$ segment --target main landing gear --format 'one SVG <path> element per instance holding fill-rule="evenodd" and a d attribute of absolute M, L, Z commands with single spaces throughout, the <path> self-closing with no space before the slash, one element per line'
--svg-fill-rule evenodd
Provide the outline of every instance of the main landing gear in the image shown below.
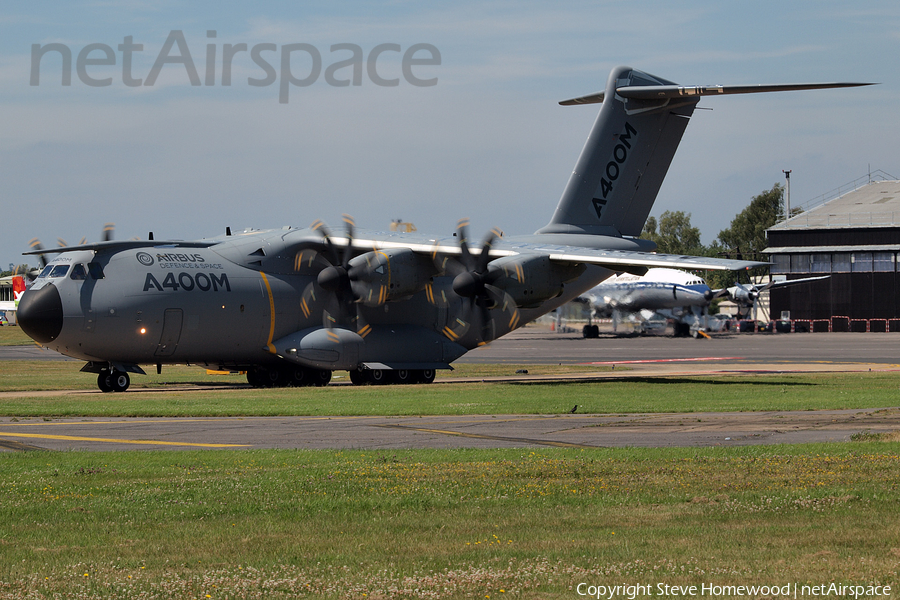
<path fill-rule="evenodd" d="M 413 384 L 424 384 L 433 383 L 437 372 L 433 369 L 416 370 L 408 369 L 385 370 L 379 369 L 369 369 L 365 370 L 356 370 L 350 371 L 350 376 L 351 382 L 355 385 Z"/>

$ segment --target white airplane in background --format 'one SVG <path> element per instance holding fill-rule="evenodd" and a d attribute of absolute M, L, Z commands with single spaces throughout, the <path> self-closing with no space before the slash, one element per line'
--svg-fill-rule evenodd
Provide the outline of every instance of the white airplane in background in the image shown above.
<path fill-rule="evenodd" d="M 651 268 L 642 276 L 620 273 L 592 289 L 580 298 L 581 303 L 589 305 L 593 315 L 600 318 L 612 318 L 614 333 L 623 320 L 638 324 L 642 333 L 655 328 L 654 322 L 659 323 L 662 319 L 674 321 L 675 336 L 709 337 L 705 333 L 721 331 L 726 321 L 710 317 L 708 310 L 710 304 L 714 299 L 727 296 L 738 305 L 738 318 L 747 318 L 755 307 L 760 294 L 770 289 L 827 278 L 827 276 L 791 280 L 773 281 L 763 285 L 737 283 L 729 288 L 711 289 L 702 277 L 683 270 L 664 268 Z M 597 337 L 599 331 L 596 325 L 586 325 L 583 331 L 584 337 Z"/>
<path fill-rule="evenodd" d="M 675 336 L 691 334 L 696 337 L 707 328 L 708 307 L 715 294 L 724 295 L 727 290 L 712 290 L 702 278 L 686 271 L 666 268 L 653 268 L 640 276 L 624 273 L 619 274 L 598 285 L 582 296 L 582 301 L 589 306 L 594 316 L 613 319 L 613 330 L 617 331 L 620 322 L 628 321 L 640 324 L 641 331 L 652 329 L 654 320 L 671 319 L 675 322 Z M 587 325 L 584 331 L 585 337 L 596 337 L 599 332 L 596 325 Z"/>

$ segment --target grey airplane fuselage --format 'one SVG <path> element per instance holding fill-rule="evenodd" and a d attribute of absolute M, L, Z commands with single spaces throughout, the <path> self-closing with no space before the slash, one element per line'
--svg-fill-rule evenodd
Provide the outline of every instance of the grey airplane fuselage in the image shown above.
<path fill-rule="evenodd" d="M 301 304 L 304 292 L 316 278 L 316 273 L 297 273 L 291 257 L 280 257 L 275 247 L 285 231 L 274 231 L 235 236 L 204 248 L 148 247 L 105 251 L 83 250 L 64 253 L 53 260 L 28 290 L 33 298 L 58 292 L 62 311 L 58 332 L 36 341 L 66 355 L 88 361 L 114 361 L 122 365 L 191 363 L 227 368 L 279 363 L 286 353 L 274 343 L 297 332 L 329 333 L 323 326 L 322 298 L 309 298 L 308 315 Z M 455 339 L 444 333 L 463 309 L 459 306 L 468 300 L 451 294 L 452 276 L 435 276 L 431 292 L 451 299 L 447 306 L 435 305 L 422 290 L 400 300 L 369 307 L 358 302 L 357 308 L 371 328 L 366 344 L 377 351 L 373 356 L 359 355 L 355 363 L 345 356 L 327 356 L 328 344 L 288 358 L 291 362 L 315 368 L 353 369 L 368 361 L 447 364 L 481 343 L 476 331 L 469 331 Z M 565 293 L 520 311 L 520 318 L 512 325 L 501 313 L 495 324 L 497 337 L 571 299 L 611 273 L 602 267 L 587 266 L 583 275 L 565 287 Z M 251 248 L 265 248 L 255 268 L 230 260 L 237 256 L 253 259 Z M 393 344 L 400 346 L 386 351 Z"/>

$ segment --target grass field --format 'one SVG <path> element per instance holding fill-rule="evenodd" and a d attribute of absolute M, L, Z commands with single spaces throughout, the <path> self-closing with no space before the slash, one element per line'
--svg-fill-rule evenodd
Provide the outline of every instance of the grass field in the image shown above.
<path fill-rule="evenodd" d="M 33 417 L 95 416 L 388 415 L 445 414 L 550 414 L 566 412 L 576 403 L 581 413 L 742 411 L 841 409 L 897 406 L 900 395 L 900 373 L 793 374 L 743 375 L 708 377 L 654 377 L 596 381 L 444 384 L 438 382 L 424 386 L 330 386 L 326 388 L 250 389 L 240 375 L 208 376 L 202 368 L 166 367 L 161 375 L 134 376 L 132 387 L 152 389 L 153 393 L 42 395 L 32 392 L 49 389 L 76 389 L 95 390 L 95 375 L 78 372 L 80 363 L 55 361 L 8 361 L 0 365 L 0 393 L 0 412 L 0 416 Z M 462 365 L 457 374 L 477 377 L 498 374 L 514 375 L 517 368 L 527 368 L 531 374 L 550 374 L 579 367 Z M 196 382 L 207 389 L 188 392 L 172 390 L 170 383 Z"/>
<path fill-rule="evenodd" d="M 11 598 L 360 598 L 578 598 L 577 586 L 651 585 L 653 597 L 661 597 L 659 585 L 891 585 L 894 597 L 900 587 L 900 449 L 897 436 L 858 435 L 854 443 L 705 449 L 602 449 L 357 451 L 47 452 L 0 453 L 0 600 Z M 179 367 L 132 380 L 150 392 L 117 394 L 38 395 L 41 389 L 94 389 L 94 376 L 78 373 L 79 362 L 0 362 L 0 415 L 23 418 L 73 416 L 556 413 L 579 403 L 579 412 L 613 413 L 897 407 L 900 374 L 882 373 L 735 376 L 695 378 L 641 378 L 593 382 L 473 384 L 259 390 L 243 387 L 239 376 L 207 376 L 202 369 Z M 558 367 L 464 365 L 466 376 L 555 371 Z M 204 390 L 185 393 L 169 389 L 177 382 L 199 383 Z"/>
<path fill-rule="evenodd" d="M 32 345 L 35 343 L 17 326 L 2 326 L 0 329 L 0 346 Z"/>
<path fill-rule="evenodd" d="M 539 450 L 354 452 L 265 451 L 229 452 L 20 453 L 0 456 L 0 598 L 503 598 L 574 598 L 576 585 L 660 584 L 770 585 L 840 583 L 900 585 L 900 460 L 897 443 L 871 443 L 708 449 Z"/>

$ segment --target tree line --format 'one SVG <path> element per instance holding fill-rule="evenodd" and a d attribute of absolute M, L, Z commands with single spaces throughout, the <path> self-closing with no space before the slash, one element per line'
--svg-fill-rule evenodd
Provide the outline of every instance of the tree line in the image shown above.
<path fill-rule="evenodd" d="M 720 231 L 716 239 L 708 246 L 701 243 L 699 228 L 691 225 L 691 214 L 680 211 L 666 211 L 657 219 L 651 216 L 647 219 L 640 237 L 656 242 L 659 253 L 714 257 L 769 262 L 769 257 L 761 252 L 767 247 L 766 230 L 784 218 L 783 194 L 785 188 L 777 182 L 772 188 L 755 196 L 747 207 L 733 218 L 729 227 Z M 725 271 L 711 271 L 706 274 L 707 283 L 713 288 L 722 288 L 734 285 L 738 274 Z M 761 275 L 767 272 L 766 268 L 752 269 L 749 275 Z M 791 209 L 792 216 L 799 213 L 801 209 Z"/>

